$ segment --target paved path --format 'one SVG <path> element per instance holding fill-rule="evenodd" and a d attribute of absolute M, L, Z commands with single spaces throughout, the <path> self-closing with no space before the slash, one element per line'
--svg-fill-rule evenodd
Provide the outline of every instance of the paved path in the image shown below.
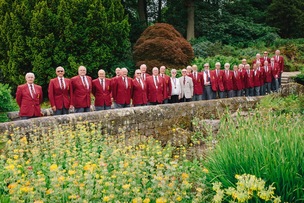
<path fill-rule="evenodd" d="M 300 71 L 295 71 L 297 72 L 283 72 L 282 77 L 292 77 L 297 75 L 301 73 Z"/>

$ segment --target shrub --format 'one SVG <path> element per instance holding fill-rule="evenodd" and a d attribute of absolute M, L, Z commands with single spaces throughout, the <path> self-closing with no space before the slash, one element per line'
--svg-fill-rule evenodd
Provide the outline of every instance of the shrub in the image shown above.
<path fill-rule="evenodd" d="M 147 71 L 151 72 L 153 67 L 159 67 L 163 65 L 170 68 L 180 69 L 189 65 L 194 56 L 193 50 L 190 43 L 185 39 L 183 37 L 179 32 L 175 30 L 173 26 L 165 23 L 156 23 L 145 30 L 137 41 L 134 47 L 133 57 L 136 63 L 137 68 L 142 64 L 147 64 Z"/>
<path fill-rule="evenodd" d="M 304 69 L 303 67 L 301 73 L 296 76 L 295 75 L 294 81 L 300 84 L 304 85 Z"/>
<path fill-rule="evenodd" d="M 303 195 L 304 184 L 303 179 L 304 172 L 303 167 L 304 141 L 303 133 L 304 131 L 304 120 L 302 115 L 293 113 L 277 114 L 272 113 L 272 109 L 263 113 L 255 111 L 246 118 L 239 116 L 235 118 L 228 116 L 221 120 L 221 125 L 218 136 L 225 138 L 219 143 L 214 151 L 209 154 L 204 165 L 209 171 L 207 180 L 221 182 L 225 188 L 233 186 L 237 183 L 234 178 L 235 174 L 252 174 L 266 181 L 267 185 L 273 184 L 276 189 L 276 195 L 281 196 L 282 202 L 301 202 L 304 200 Z"/>
<path fill-rule="evenodd" d="M 195 58 L 193 62 L 193 64 L 195 64 L 197 65 L 199 70 L 201 71 L 203 69 L 203 65 L 206 63 L 209 63 L 210 67 L 210 69 L 214 69 L 216 61 L 221 63 L 222 70 L 224 68 L 224 64 L 226 63 L 230 63 L 230 67 L 232 70 L 233 66 L 233 65 L 237 65 L 242 62 L 241 61 L 234 57 L 230 56 L 216 55 L 217 56 L 210 57 L 204 58 L 206 59 L 200 58 Z"/>
<path fill-rule="evenodd" d="M 9 120 L 6 114 L 7 112 L 17 110 L 17 105 L 15 101 L 12 97 L 11 94 L 11 90 L 8 84 L 4 84 L 0 83 L 0 118 L 0 122 L 4 122 Z"/>

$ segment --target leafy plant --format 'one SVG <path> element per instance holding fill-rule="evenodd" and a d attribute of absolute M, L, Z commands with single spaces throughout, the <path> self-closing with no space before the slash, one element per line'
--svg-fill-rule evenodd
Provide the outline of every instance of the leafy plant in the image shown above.
<path fill-rule="evenodd" d="M 15 101 L 11 95 L 11 90 L 8 84 L 4 84 L 0 83 L 0 118 L 0 122 L 4 122 L 9 120 L 6 114 L 7 112 L 17 110 L 18 107 Z"/>

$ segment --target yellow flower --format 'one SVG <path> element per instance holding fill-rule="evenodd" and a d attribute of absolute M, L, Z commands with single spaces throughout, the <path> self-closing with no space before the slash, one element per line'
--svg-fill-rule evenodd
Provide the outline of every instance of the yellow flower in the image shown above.
<path fill-rule="evenodd" d="M 20 188 L 20 191 L 23 192 L 27 193 L 33 191 L 33 187 L 24 186 Z"/>
<path fill-rule="evenodd" d="M 156 203 L 166 203 L 167 202 L 166 198 L 162 197 L 156 199 Z"/>
<path fill-rule="evenodd" d="M 9 190 L 10 189 L 15 189 L 13 188 L 17 187 L 18 184 L 16 183 L 12 183 L 8 185 Z"/>
<path fill-rule="evenodd" d="M 205 173 L 209 173 L 208 169 L 204 168 L 203 169 L 204 174 Z"/>
<path fill-rule="evenodd" d="M 64 176 L 60 176 L 58 179 L 59 182 L 63 182 L 65 179 L 65 177 Z"/>
<path fill-rule="evenodd" d="M 16 167 L 12 164 L 11 164 L 7 166 L 6 165 L 5 169 L 10 170 L 14 170 L 15 168 Z"/>
<path fill-rule="evenodd" d="M 46 192 L 47 196 L 48 195 L 53 193 L 53 190 L 52 189 L 48 189 Z"/>
<path fill-rule="evenodd" d="M 58 169 L 58 168 L 57 164 L 52 164 L 50 167 L 50 171 L 57 171 Z"/>
<path fill-rule="evenodd" d="M 104 202 L 106 202 L 110 201 L 110 197 L 108 196 L 104 196 L 103 199 Z"/>
<path fill-rule="evenodd" d="M 121 187 L 125 190 L 128 190 L 130 188 L 130 184 L 126 184 Z"/>
<path fill-rule="evenodd" d="M 150 203 L 150 199 L 149 198 L 145 198 L 143 201 L 143 203 Z"/>
<path fill-rule="evenodd" d="M 19 157 L 18 155 L 14 155 L 13 157 L 16 161 Z"/>
<path fill-rule="evenodd" d="M 179 195 L 176 199 L 176 201 L 180 202 L 182 199 L 181 195 L 180 197 Z"/>
<path fill-rule="evenodd" d="M 184 180 L 189 178 L 189 175 L 186 173 L 182 173 L 182 179 Z"/>
<path fill-rule="evenodd" d="M 77 172 L 74 170 L 69 170 L 68 173 L 69 175 L 73 175 Z"/>
<path fill-rule="evenodd" d="M 43 201 L 41 200 L 35 200 L 34 203 L 43 203 Z"/>

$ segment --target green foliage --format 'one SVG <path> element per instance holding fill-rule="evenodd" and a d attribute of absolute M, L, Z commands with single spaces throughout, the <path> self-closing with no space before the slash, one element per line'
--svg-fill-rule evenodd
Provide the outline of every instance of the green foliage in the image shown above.
<path fill-rule="evenodd" d="M 117 67 L 113 65 L 119 63 L 130 60 L 130 46 L 129 37 L 130 27 L 127 17 L 124 13 L 124 8 L 119 0 L 108 1 L 106 0 L 86 1 L 72 0 L 61 0 L 50 3 L 46 0 L 40 1 L 24 1 L 20 5 L 16 0 L 12 3 L 8 0 L 2 0 L 0 6 L 0 59 L 0 66 L 3 72 L 5 79 L 14 87 L 23 82 L 25 73 L 31 71 L 35 73 L 36 77 L 36 82 L 46 88 L 48 83 L 49 79 L 55 76 L 55 68 L 60 65 L 66 69 L 66 76 L 70 77 L 77 74 L 77 69 L 79 65 L 85 65 L 89 75 L 96 77 L 98 69 L 102 68 L 109 72 Z"/>
<path fill-rule="evenodd" d="M 268 185 L 274 183 L 276 190 L 276 195 L 281 196 L 282 202 L 301 202 L 304 200 L 303 193 L 304 184 L 303 179 L 304 172 L 303 167 L 304 143 L 303 130 L 304 132 L 304 120 L 302 115 L 292 112 L 298 112 L 298 108 L 295 104 L 299 102 L 295 96 L 284 98 L 285 102 L 272 100 L 271 104 L 275 105 L 274 109 L 262 110 L 253 112 L 245 118 L 240 116 L 232 118 L 228 116 L 222 119 L 218 136 L 225 138 L 217 145 L 215 150 L 208 154 L 206 162 L 204 164 L 209 171 L 207 180 L 218 181 L 222 183 L 225 188 L 235 185 L 236 182 L 234 178 L 235 174 L 252 174 L 265 180 Z M 262 101 L 260 105 L 264 107 L 265 103 L 270 104 L 270 101 Z M 292 110 L 283 111 L 286 106 Z M 266 97 L 266 100 L 270 99 Z"/>
<path fill-rule="evenodd" d="M 12 98 L 11 93 L 11 89 L 8 84 L 4 84 L 0 83 L 0 118 L 0 122 L 3 122 L 8 121 L 8 118 L 6 114 L 7 112 L 17 110 L 17 105 L 14 99 Z"/>
<path fill-rule="evenodd" d="M 297 75 L 294 79 L 294 81 L 300 84 L 304 85 L 304 68 L 303 68 L 300 74 Z"/>

